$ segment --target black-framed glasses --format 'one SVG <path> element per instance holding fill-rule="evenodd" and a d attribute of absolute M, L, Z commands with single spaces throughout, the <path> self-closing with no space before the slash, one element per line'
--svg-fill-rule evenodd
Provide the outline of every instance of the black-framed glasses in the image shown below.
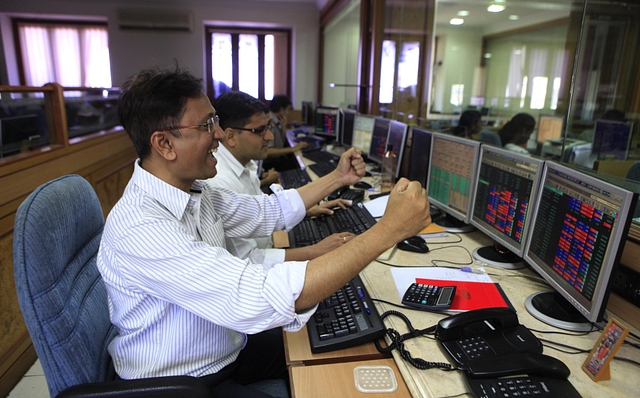
<path fill-rule="evenodd" d="M 248 131 L 254 134 L 258 135 L 262 137 L 265 135 L 267 130 L 271 130 L 272 129 L 274 125 L 273 120 L 269 120 L 269 121 L 266 125 L 256 128 L 233 127 L 229 126 L 228 128 L 236 129 L 237 130 Z"/>
<path fill-rule="evenodd" d="M 209 135 L 213 135 L 215 129 L 215 125 L 219 125 L 220 123 L 218 114 L 209 119 L 204 123 L 194 125 L 186 126 L 179 126 L 158 130 L 161 131 L 170 131 L 183 129 L 204 128 L 206 127 Z"/>

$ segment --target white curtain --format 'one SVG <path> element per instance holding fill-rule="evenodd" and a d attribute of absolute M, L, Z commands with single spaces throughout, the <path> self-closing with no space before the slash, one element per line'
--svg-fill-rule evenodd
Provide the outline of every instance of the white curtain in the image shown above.
<path fill-rule="evenodd" d="M 111 76 L 108 43 L 108 33 L 106 27 L 68 26 L 36 25 L 32 24 L 20 24 L 18 29 L 25 77 L 25 84 L 31 86 L 40 86 L 54 81 L 65 87 L 111 87 Z"/>

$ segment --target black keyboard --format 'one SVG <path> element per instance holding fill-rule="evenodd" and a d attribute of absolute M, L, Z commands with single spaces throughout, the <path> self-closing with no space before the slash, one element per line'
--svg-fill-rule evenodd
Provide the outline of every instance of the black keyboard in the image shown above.
<path fill-rule="evenodd" d="M 285 188 L 298 188 L 312 182 L 310 177 L 305 169 L 299 169 L 295 168 L 293 169 L 286 170 L 279 173 L 281 185 Z"/>
<path fill-rule="evenodd" d="M 385 327 L 360 277 L 356 276 L 334 294 L 319 303 L 318 308 L 307 324 L 310 346 L 312 353 L 321 353 L 355 346 L 381 337 L 385 332 Z"/>
<path fill-rule="evenodd" d="M 289 239 L 290 247 L 302 247 L 315 244 L 334 233 L 343 232 L 350 232 L 357 235 L 367 230 L 377 222 L 375 220 L 361 202 L 357 203 L 352 206 L 345 209 L 339 209 L 335 210 L 333 215 L 311 218 L 305 218 L 289 232 Z"/>
<path fill-rule="evenodd" d="M 317 163 L 334 163 L 334 169 L 338 162 L 339 162 L 340 156 L 330 152 L 322 150 L 310 150 L 312 151 L 303 150 L 303 156 Z"/>
<path fill-rule="evenodd" d="M 307 167 L 312 171 L 319 177 L 322 177 L 328 174 L 334 170 L 336 169 L 337 163 L 329 162 L 319 162 L 321 163 L 316 163 L 308 165 Z"/>
<path fill-rule="evenodd" d="M 482 398 L 527 397 L 555 397 L 572 398 L 581 396 L 569 381 L 565 379 L 558 379 L 534 375 L 524 376 L 505 377 L 496 379 L 490 379 L 474 378 L 465 373 L 465 381 L 470 390 L 473 397 Z"/>

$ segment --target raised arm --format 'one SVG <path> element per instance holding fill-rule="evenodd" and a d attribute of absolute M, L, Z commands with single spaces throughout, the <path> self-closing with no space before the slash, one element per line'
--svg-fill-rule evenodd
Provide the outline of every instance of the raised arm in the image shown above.
<path fill-rule="evenodd" d="M 381 254 L 400 240 L 418 233 L 431 223 L 427 193 L 421 186 L 419 182 L 410 182 L 403 178 L 395 186 L 390 195 L 385 214 L 372 228 L 360 235 L 354 237 L 347 243 L 336 249 L 309 262 L 307 268 L 304 287 L 296 302 L 296 310 L 302 310 L 311 306 L 335 292 Z"/>

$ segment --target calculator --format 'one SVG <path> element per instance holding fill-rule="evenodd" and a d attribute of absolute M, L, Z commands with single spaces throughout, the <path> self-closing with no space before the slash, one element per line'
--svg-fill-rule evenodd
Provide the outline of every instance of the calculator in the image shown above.
<path fill-rule="evenodd" d="M 406 291 L 402 299 L 402 303 L 405 305 L 422 309 L 433 310 L 443 310 L 449 308 L 455 295 L 456 287 L 454 286 L 437 286 L 426 284 L 412 283 Z"/>

